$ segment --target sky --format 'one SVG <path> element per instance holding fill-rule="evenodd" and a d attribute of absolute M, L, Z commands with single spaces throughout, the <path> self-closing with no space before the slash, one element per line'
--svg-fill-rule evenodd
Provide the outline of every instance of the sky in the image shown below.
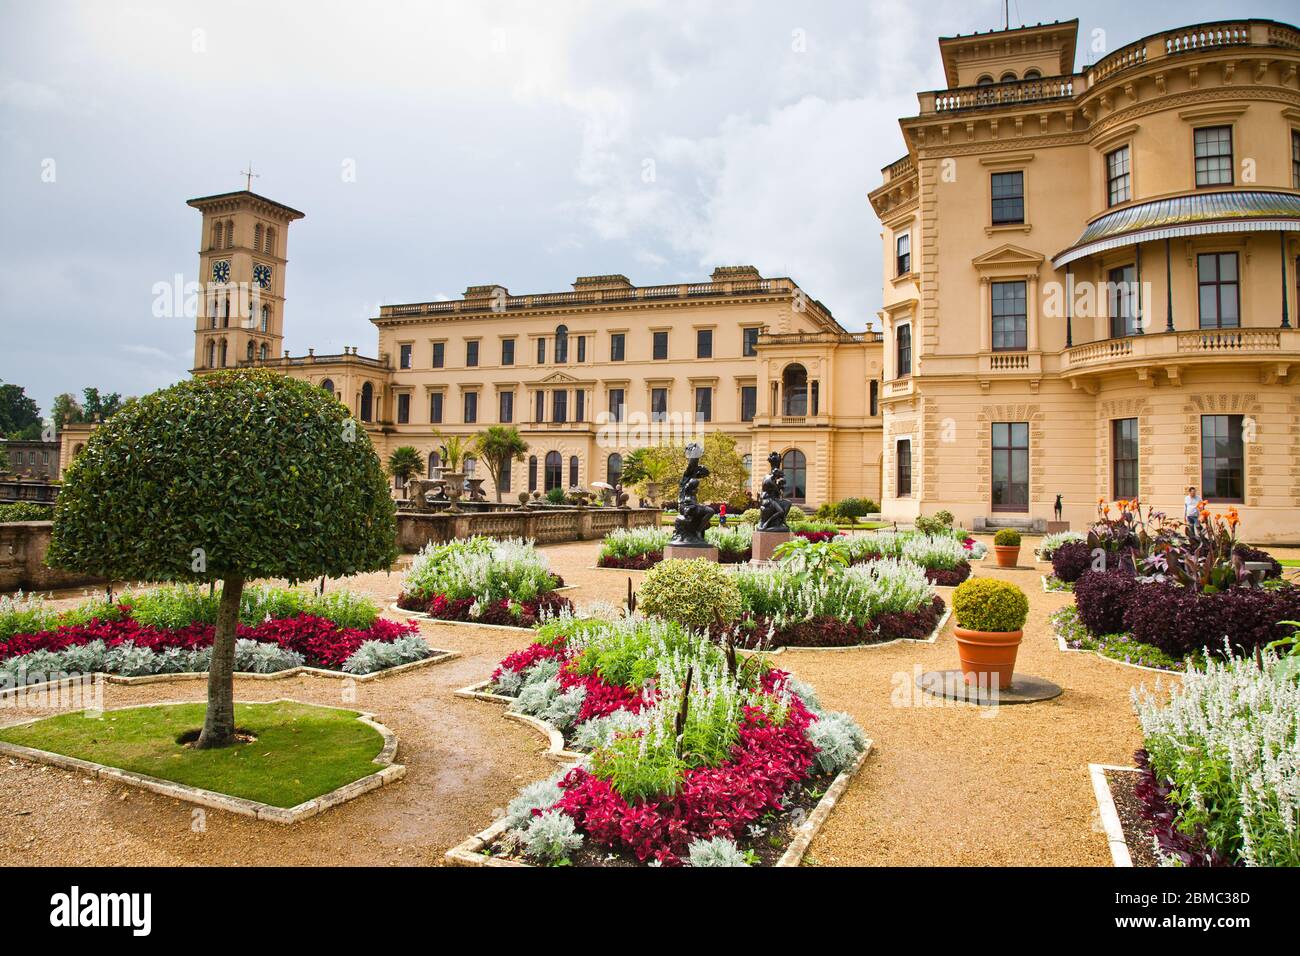
<path fill-rule="evenodd" d="M 0 0 L 0 381 L 22 384 L 48 415 L 54 395 L 88 387 L 136 396 L 184 378 L 193 358 L 193 319 L 157 306 L 158 287 L 197 281 L 200 217 L 186 199 L 244 188 L 240 171 L 252 163 L 255 191 L 307 213 L 289 227 L 285 317 L 286 348 L 331 353 L 352 345 L 373 356 L 378 305 L 458 297 L 470 285 L 498 283 L 518 294 L 565 290 L 577 276 L 622 272 L 636 285 L 704 280 L 716 265 L 754 264 L 766 276 L 791 276 L 850 330 L 873 324 L 881 299 L 880 227 L 867 199 L 885 166 L 905 153 L 897 119 L 917 112 L 916 92 L 944 87 L 936 38 L 1002 26 L 999 0 L 752 2 L 681 0 L 335 2 L 331 0 L 115 2 Z M 1012 0 L 1012 26 L 1080 17 L 1078 67 L 1150 32 L 1232 16 L 1295 19 L 1289 4 L 1266 0 L 1244 7 L 1194 0 L 1167 7 L 1106 0 L 1078 3 Z"/>

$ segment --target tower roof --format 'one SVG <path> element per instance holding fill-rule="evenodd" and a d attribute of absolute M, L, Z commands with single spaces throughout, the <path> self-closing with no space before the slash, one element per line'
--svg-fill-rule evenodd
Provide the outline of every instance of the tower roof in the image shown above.
<path fill-rule="evenodd" d="M 193 198 L 187 201 L 188 206 L 204 211 L 210 209 L 232 209 L 244 205 L 260 205 L 269 212 L 289 221 L 305 218 L 305 213 L 283 204 L 248 190 L 241 190 L 208 196 Z"/>

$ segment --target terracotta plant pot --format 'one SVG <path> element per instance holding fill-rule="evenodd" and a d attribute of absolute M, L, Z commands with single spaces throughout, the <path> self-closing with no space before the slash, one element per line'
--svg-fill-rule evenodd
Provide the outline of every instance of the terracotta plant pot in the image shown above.
<path fill-rule="evenodd" d="M 1023 637 L 1023 630 L 1008 632 L 992 632 L 968 630 L 955 626 L 955 633 L 962 670 L 968 684 L 980 682 L 980 675 L 989 675 L 984 680 L 990 688 L 996 686 L 1003 689 L 1011 686 L 1018 649 Z"/>
<path fill-rule="evenodd" d="M 1020 545 L 1010 546 L 995 545 L 993 547 L 995 554 L 997 566 L 1009 568 L 1017 566 L 1020 550 Z"/>

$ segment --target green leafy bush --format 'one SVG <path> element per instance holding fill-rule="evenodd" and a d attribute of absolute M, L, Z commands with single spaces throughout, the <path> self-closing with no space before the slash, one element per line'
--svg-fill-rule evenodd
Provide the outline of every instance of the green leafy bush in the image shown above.
<path fill-rule="evenodd" d="M 738 615 L 740 608 L 740 595 L 732 575 L 715 562 L 702 559 L 663 561 L 647 572 L 639 593 L 639 606 L 646 613 L 693 628 L 705 628 L 717 620 L 730 621 Z"/>
<path fill-rule="evenodd" d="M 1005 528 L 998 531 L 994 537 L 994 543 L 997 546 L 1010 547 L 1019 547 L 1021 543 L 1021 536 L 1019 532 L 1014 529 Z"/>
<path fill-rule="evenodd" d="M 555 588 L 555 577 L 549 573 L 547 557 L 535 549 L 531 541 L 519 539 L 493 540 L 481 536 L 440 544 L 429 544 L 417 555 L 403 580 L 402 588 L 405 593 L 423 599 L 443 594 L 448 600 L 472 598 L 484 603 L 507 599 L 520 602 L 529 601 Z"/>
<path fill-rule="evenodd" d="M 792 505 L 787 514 L 786 519 L 788 524 L 792 522 L 800 522 L 808 520 L 805 512 L 796 505 Z"/>
<path fill-rule="evenodd" d="M 741 515 L 741 520 L 750 525 L 757 526 L 761 518 L 761 511 L 757 508 L 751 508 L 744 511 Z"/>
<path fill-rule="evenodd" d="M 545 497 L 548 502 L 555 505 L 562 505 L 567 503 L 567 492 L 561 487 L 557 486 L 546 492 Z"/>
<path fill-rule="evenodd" d="M 599 555 L 602 558 L 612 558 L 629 559 L 664 550 L 673 535 L 670 529 L 659 527 L 638 527 L 640 528 L 617 529 L 606 534 L 602 542 Z"/>
<path fill-rule="evenodd" d="M 1012 632 L 1023 629 L 1029 610 L 1027 597 L 1021 589 L 1012 584 L 989 578 L 971 578 L 959 585 L 953 595 L 953 608 L 958 626 L 968 630 L 992 632 Z"/>
<path fill-rule="evenodd" d="M 18 502 L 16 503 L 0 505 L 0 523 L 36 521 L 52 521 L 54 510 L 52 505 L 29 502 Z"/>

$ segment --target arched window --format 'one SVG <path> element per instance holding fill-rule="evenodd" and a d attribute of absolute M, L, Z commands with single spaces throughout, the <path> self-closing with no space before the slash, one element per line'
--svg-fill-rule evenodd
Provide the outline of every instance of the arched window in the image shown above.
<path fill-rule="evenodd" d="M 786 482 L 786 492 L 792 500 L 804 501 L 806 497 L 807 468 L 805 455 L 799 449 L 789 449 L 782 456 L 781 463 Z"/>
<path fill-rule="evenodd" d="M 222 323 L 223 327 L 229 327 L 230 309 L 230 297 L 228 293 L 224 296 L 223 313 L 223 318 Z"/>
<path fill-rule="evenodd" d="M 994 84 L 994 79 L 990 74 L 986 74 L 979 77 L 976 86 L 988 86 Z"/>
<path fill-rule="evenodd" d="M 261 331 L 265 333 L 269 331 L 269 320 L 270 310 L 269 305 L 263 305 L 261 311 Z"/>
<path fill-rule="evenodd" d="M 441 467 L 439 452 L 435 450 L 429 453 L 427 467 L 427 477 L 431 479 L 436 477 Z"/>
<path fill-rule="evenodd" d="M 223 246 L 223 224 L 219 221 L 213 223 L 212 230 L 210 248 L 219 249 Z"/>
<path fill-rule="evenodd" d="M 1003 73 L 1000 79 L 1000 82 L 1013 82 L 1017 80 L 1017 77 L 1014 71 L 1008 71 Z"/>
<path fill-rule="evenodd" d="M 228 355 L 228 343 L 224 338 L 220 343 L 220 367 L 226 367 L 228 363 L 227 361 Z"/>
<path fill-rule="evenodd" d="M 321 389 L 325 391 L 333 397 L 335 394 L 335 387 L 332 379 L 326 377 L 320 384 Z"/>
<path fill-rule="evenodd" d="M 255 225 L 254 238 L 254 244 L 253 248 L 257 250 L 261 249 L 263 237 L 263 228 L 260 223 Z"/>
<path fill-rule="evenodd" d="M 807 414 L 808 406 L 808 381 L 805 367 L 797 363 L 793 363 L 785 368 L 782 374 L 782 414 L 786 416 L 803 416 Z"/>
<path fill-rule="evenodd" d="M 362 421 L 368 423 L 372 421 L 372 413 L 374 393 L 372 384 L 368 382 L 362 385 L 360 403 L 360 416 Z"/>
<path fill-rule="evenodd" d="M 569 488 L 575 488 L 579 486 L 579 460 L 577 456 L 571 456 L 569 460 Z"/>
<path fill-rule="evenodd" d="M 259 350 L 259 359 L 264 362 L 268 359 L 269 353 L 269 346 L 265 343 L 261 343 Z"/>
<path fill-rule="evenodd" d="M 1041 79 L 1041 71 L 1032 68 L 1025 71 L 1023 78 L 1026 80 Z"/>
<path fill-rule="evenodd" d="M 623 461 L 621 454 L 617 453 L 613 453 L 608 456 L 607 463 L 607 472 L 606 481 L 611 485 L 617 485 L 621 480 Z"/>
<path fill-rule="evenodd" d="M 225 230 L 226 248 L 233 248 L 234 244 L 234 235 L 233 220 L 227 220 Z"/>
<path fill-rule="evenodd" d="M 216 367 L 216 341 L 209 341 L 207 352 L 207 367 L 211 368 Z"/>
<path fill-rule="evenodd" d="M 274 254 L 275 250 L 276 230 L 272 227 L 268 227 L 266 230 L 263 248 L 263 251 L 268 254 Z"/>
<path fill-rule="evenodd" d="M 567 363 L 568 333 L 567 326 L 561 325 L 556 328 L 555 334 L 554 359 L 557 364 Z"/>
<path fill-rule="evenodd" d="M 557 451 L 550 451 L 545 457 L 544 480 L 543 490 L 549 493 L 552 489 L 561 487 L 563 480 L 563 460 L 561 454 Z"/>
<path fill-rule="evenodd" d="M 253 360 L 255 347 L 253 342 L 247 342 L 246 351 L 246 360 L 250 362 Z"/>
<path fill-rule="evenodd" d="M 528 490 L 531 492 L 536 491 L 538 486 L 538 460 L 536 456 L 529 456 L 528 465 Z"/>

